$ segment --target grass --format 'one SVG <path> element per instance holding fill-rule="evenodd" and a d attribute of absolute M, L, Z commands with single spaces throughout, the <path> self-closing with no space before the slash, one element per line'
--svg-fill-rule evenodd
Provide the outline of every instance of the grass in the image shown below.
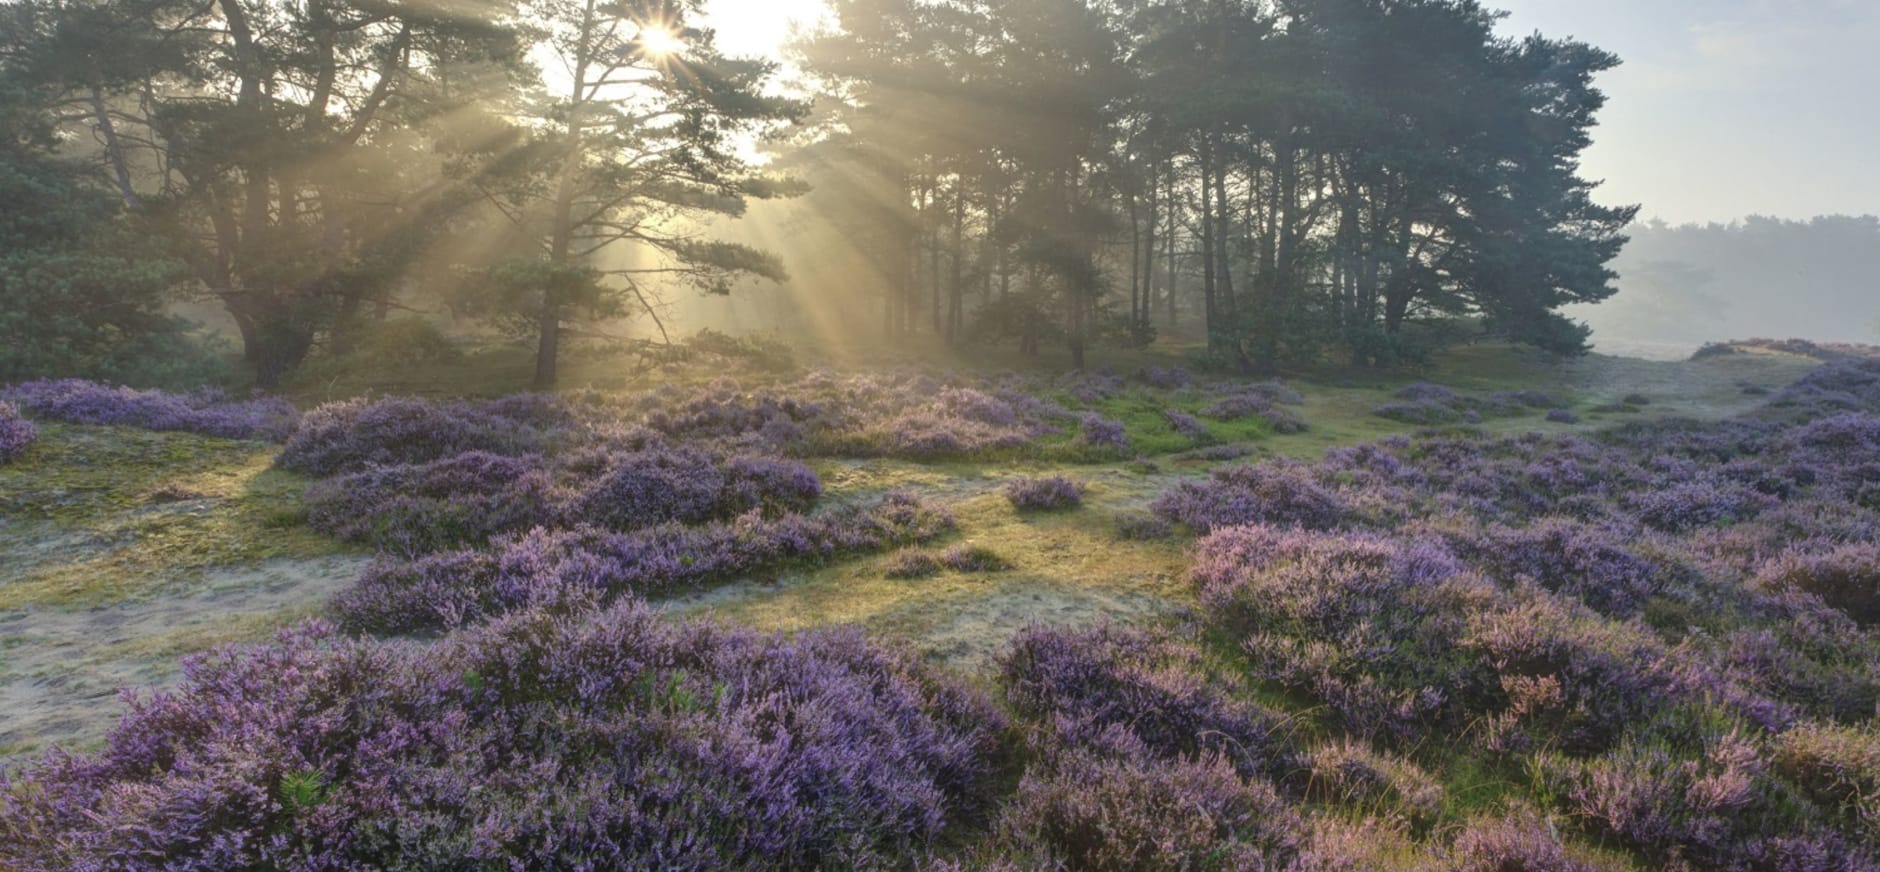
<path fill-rule="evenodd" d="M 0 549 L 9 554 L 11 566 L 0 571 L 0 609 L 97 606 L 152 595 L 209 568 L 338 553 L 343 549 L 298 521 L 305 480 L 271 467 L 276 446 L 177 433 L 47 424 L 32 454 L 0 470 L 0 507 L 12 522 L 0 529 Z"/>

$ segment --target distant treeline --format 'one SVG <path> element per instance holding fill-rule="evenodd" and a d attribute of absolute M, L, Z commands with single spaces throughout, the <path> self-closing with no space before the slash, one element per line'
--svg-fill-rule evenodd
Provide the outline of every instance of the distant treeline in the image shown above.
<path fill-rule="evenodd" d="M 818 120 L 831 135 L 789 157 L 813 182 L 804 213 L 837 259 L 870 267 L 889 332 L 932 330 L 952 340 L 1008 336 L 1029 350 L 1046 340 L 1067 340 L 1074 357 L 1099 338 L 1144 342 L 1159 330 L 1200 334 L 1221 362 L 1259 369 L 1340 351 L 1361 363 L 1388 363 L 1416 355 L 1448 337 L 1491 334 L 1562 351 L 1580 350 L 1586 331 L 1558 315 L 1560 305 L 1602 300 L 1612 292 L 1607 266 L 1635 210 L 1597 206 L 1576 167 L 1604 99 L 1592 79 L 1618 59 L 1580 42 L 1496 36 L 1497 15 L 1474 2 L 1443 0 L 1288 0 L 1284 2 L 1016 0 L 836 0 L 833 28 L 801 42 L 801 60 L 830 93 Z"/>
<path fill-rule="evenodd" d="M 254 379 L 269 385 L 317 355 L 343 356 L 373 340 L 375 327 L 420 297 L 513 334 L 537 349 L 536 384 L 553 385 L 563 338 L 617 334 L 594 326 L 635 317 L 640 336 L 663 337 L 672 292 L 728 293 L 747 280 L 785 281 L 785 254 L 831 244 L 866 272 L 816 276 L 806 311 L 873 309 L 890 336 L 930 330 L 953 342 L 1063 343 L 1079 367 L 1090 343 L 1144 344 L 1160 330 L 1203 335 L 1216 362 L 1252 370 L 1327 356 L 1385 365 L 1462 335 L 1495 335 L 1567 352 L 1582 349 L 1586 332 L 1556 310 L 1610 295 L 1610 261 L 1635 210 L 1597 206 L 1576 168 L 1603 100 L 1592 79 L 1618 59 L 1580 42 L 1496 36 L 1497 15 L 1470 0 L 834 0 L 831 24 L 793 47 L 814 98 L 778 88 L 779 59 L 726 57 L 691 0 L 496 0 L 440 5 L 266 0 L 15 0 L 0 10 L 0 310 L 0 381 L 43 374 L 145 379 L 159 359 L 179 378 L 193 371 L 183 325 L 163 314 L 179 295 L 227 311 Z M 793 221 L 734 230 L 754 201 L 802 199 Z M 777 151 L 765 166 L 746 159 L 757 140 Z"/>
<path fill-rule="evenodd" d="M 1755 217 L 1728 224 L 1669 224 L 1651 221 L 1628 228 L 1632 240 L 1614 266 L 1620 274 L 1620 293 L 1606 304 L 1582 313 L 1604 338 L 1690 343 L 1749 336 L 1799 336 L 1829 341 L 1872 342 L 1880 338 L 1880 217 L 1870 216 L 1824 216 L 1802 221 Z"/>

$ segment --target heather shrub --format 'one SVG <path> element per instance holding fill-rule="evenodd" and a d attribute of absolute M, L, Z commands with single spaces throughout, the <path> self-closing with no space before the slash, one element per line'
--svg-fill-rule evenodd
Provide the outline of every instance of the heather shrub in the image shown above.
<path fill-rule="evenodd" d="M 1353 806 L 1370 815 L 1418 828 L 1425 828 L 1434 823 L 1443 811 L 1444 791 L 1441 784 L 1414 764 L 1404 759 L 1376 751 L 1361 743 L 1346 739 L 1338 739 L 1316 747 L 1304 756 L 1308 772 L 1307 798 Z"/>
<path fill-rule="evenodd" d="M 432 646 L 344 639 L 317 622 L 285 634 L 269 646 L 224 648 L 191 662 L 177 691 L 140 698 L 101 750 L 83 758 L 56 753 L 23 770 L 0 797 L 0 864 L 13 869 L 162 868 L 545 868 L 779 869 L 879 867 L 932 842 L 959 815 L 980 805 L 1000 717 L 983 698 L 927 669 L 909 652 L 873 644 L 851 630 L 816 630 L 791 639 L 707 624 L 672 622 L 632 602 L 582 621 L 532 613 Z"/>
<path fill-rule="evenodd" d="M 75 424 L 134 427 L 158 431 L 181 431 L 222 438 L 279 441 L 294 431 L 301 413 L 284 399 L 258 396 L 248 400 L 235 400 L 217 390 L 206 388 L 183 394 L 109 386 L 77 379 L 31 381 L 0 389 L 0 399 L 40 418 Z"/>
<path fill-rule="evenodd" d="M 791 515 L 769 520 L 754 513 L 729 521 L 690 526 L 671 524 L 622 533 L 586 526 L 565 530 L 538 529 L 495 541 L 492 553 L 446 552 L 413 560 L 381 559 L 368 567 L 355 585 L 335 598 L 333 609 L 348 629 L 375 632 L 408 632 L 461 627 L 527 608 L 578 609 L 623 593 L 649 594 L 800 562 L 815 562 L 927 541 L 954 529 L 951 516 L 906 495 L 890 494 L 874 505 L 851 505 L 813 516 Z"/>
<path fill-rule="evenodd" d="M 1579 418 L 1575 413 L 1570 410 L 1562 408 L 1555 408 L 1548 411 L 1545 416 L 1546 420 L 1553 423 L 1568 424 L 1575 424 L 1579 423 Z"/>
<path fill-rule="evenodd" d="M 1258 391 L 1256 386 L 1242 386 L 1247 392 L 1231 394 L 1216 401 L 1203 410 L 1203 416 L 1220 421 L 1233 421 L 1255 416 L 1264 418 L 1273 426 L 1275 433 L 1286 434 L 1304 432 L 1307 428 L 1305 421 L 1293 411 L 1281 407 L 1281 403 L 1294 402 L 1302 403 L 1304 398 L 1289 389 Z"/>
<path fill-rule="evenodd" d="M 1812 723 L 1800 724 L 1780 736 L 1773 749 L 1772 761 L 1775 771 L 1799 787 L 1810 797 L 1857 827 L 1857 831 L 1867 833 L 1870 841 L 1880 841 L 1880 728 L 1870 718 L 1867 724 L 1858 726 Z"/>
<path fill-rule="evenodd" d="M 1674 676 L 1667 667 L 1668 650 L 1655 635 L 1636 625 L 1612 622 L 1535 589 L 1526 589 L 1501 606 L 1472 613 L 1460 644 L 1493 670 L 1500 690 L 1499 705 L 1487 704 L 1494 714 L 1483 726 L 1485 745 L 1495 751 L 1525 751 L 1543 742 L 1570 754 L 1594 754 L 1615 744 L 1631 724 L 1651 716 L 1673 700 Z"/>
<path fill-rule="evenodd" d="M 1251 525 L 1218 530 L 1199 543 L 1193 576 L 1210 621 L 1239 641 L 1249 657 L 1252 675 L 1321 698 L 1349 731 L 1364 737 L 1411 743 L 1429 726 L 1454 716 L 1452 700 L 1464 698 L 1489 680 L 1482 667 L 1456 648 L 1471 613 L 1486 607 L 1493 591 L 1477 580 L 1460 575 L 1461 566 L 1450 554 L 1428 543 L 1402 544 L 1367 534 L 1323 534 L 1300 530 Z"/>
<path fill-rule="evenodd" d="M 1207 482 L 1182 482 L 1156 500 L 1151 509 L 1165 519 L 1204 533 L 1220 527 L 1254 523 L 1292 525 L 1324 530 L 1342 525 L 1351 511 L 1330 491 L 1318 484 L 1304 467 L 1283 463 L 1267 463 L 1217 469 Z"/>
<path fill-rule="evenodd" d="M 1176 390 L 1190 386 L 1193 382 L 1193 377 L 1190 371 L 1184 367 L 1178 366 L 1163 367 L 1159 366 L 1149 366 L 1137 371 L 1136 375 L 1139 380 L 1151 387 L 1164 390 Z"/>
<path fill-rule="evenodd" d="M 1639 519 L 1654 528 L 1672 532 L 1685 532 L 1701 526 L 1726 525 L 1754 517 L 1773 503 L 1772 499 L 1736 483 L 1712 479 L 1699 479 L 1671 483 L 1639 493 L 1631 501 Z"/>
<path fill-rule="evenodd" d="M 1862 625 L 1872 626 L 1880 623 L 1880 542 L 1864 541 L 1826 549 L 1792 548 L 1765 565 L 1757 575 L 1763 585 L 1791 588 L 1813 594 Z"/>
<path fill-rule="evenodd" d="M 438 403 L 410 398 L 391 398 L 377 401 L 358 399 L 325 404 L 307 413 L 275 462 L 281 468 L 320 477 L 382 465 L 425 463 L 474 451 L 513 456 L 542 452 L 546 443 L 541 432 L 469 405 Z"/>
<path fill-rule="evenodd" d="M 1595 610 L 1611 616 L 1624 617 L 1638 614 L 1670 571 L 1626 548 L 1628 537 L 1615 530 L 1588 526 L 1568 519 L 1550 518 L 1520 529 L 1496 525 L 1478 528 L 1446 537 L 1455 552 L 1493 578 L 1510 584 L 1526 578 L 1553 592 L 1576 598 Z"/>
<path fill-rule="evenodd" d="M 1032 743 L 1044 752 L 1072 749 L 1115 750 L 1119 743 L 1165 758 L 1220 754 L 1244 774 L 1280 774 L 1291 768 L 1292 754 L 1283 719 L 1260 706 L 1237 698 L 1226 683 L 1203 671 L 1201 651 L 1191 642 L 1153 631 L 1107 626 L 1078 631 L 1035 626 L 1020 632 L 1000 662 L 1000 684 L 1013 711 L 1031 727 Z"/>
<path fill-rule="evenodd" d="M 1530 810 L 1504 818 L 1472 820 L 1455 839 L 1440 868 L 1446 872 L 1597 872 L 1597 867 L 1573 856 L 1560 841 L 1550 823 Z"/>
<path fill-rule="evenodd" d="M 1092 413 L 1088 413 L 1081 418 L 1081 434 L 1084 444 L 1095 448 L 1110 449 L 1119 451 L 1127 450 L 1129 443 L 1124 426 L 1121 422 Z"/>
<path fill-rule="evenodd" d="M 1540 768 L 1551 790 L 1564 797 L 1571 810 L 1597 833 L 1624 842 L 1657 861 L 1679 860 L 1695 868 L 1746 870 L 1873 870 L 1875 860 L 1816 819 L 1806 803 L 1798 803 L 1774 777 L 1769 763 L 1740 728 L 1709 724 L 1677 742 L 1632 738 L 1609 755 L 1570 764 L 1554 757 L 1543 757 Z"/>
<path fill-rule="evenodd" d="M 1429 402 L 1449 404 L 1461 400 L 1461 396 L 1454 390 L 1444 386 L 1423 382 L 1408 385 L 1396 392 L 1395 396 L 1400 399 L 1413 402 Z"/>
<path fill-rule="evenodd" d="M 1171 538 L 1174 532 L 1171 523 L 1149 511 L 1131 511 L 1116 514 L 1114 521 L 1116 538 L 1123 541 L 1157 541 Z"/>
<path fill-rule="evenodd" d="M 1000 852 L 1022 861 L 1023 868 L 1132 872 L 1169 869 L 1224 870 L 1280 869 L 1292 858 L 1304 824 L 1270 786 L 1260 781 L 1243 781 L 1226 761 L 1214 755 L 1168 761 L 1142 756 L 1118 758 L 1073 753 L 1029 769 L 996 825 Z"/>
<path fill-rule="evenodd" d="M 20 457 L 37 438 L 38 434 L 36 426 L 31 422 L 21 417 L 16 407 L 9 403 L 0 402 L 0 465 L 10 462 Z"/>
<path fill-rule="evenodd" d="M 1020 511 L 1045 511 L 1079 507 L 1087 489 L 1085 485 L 1062 476 L 1051 476 L 1038 478 L 1019 478 L 1008 481 L 1003 489 L 1003 493 L 1014 508 Z"/>
<path fill-rule="evenodd" d="M 1211 438 L 1205 426 L 1194 416 L 1178 409 L 1171 408 L 1164 411 L 1164 417 L 1175 432 L 1195 442 L 1205 442 Z"/>
<path fill-rule="evenodd" d="M 556 497 L 550 476 L 535 460 L 506 457 L 475 451 L 425 464 L 375 467 L 312 485 L 304 498 L 310 525 L 341 540 L 370 544 L 382 551 L 408 556 L 486 542 L 493 536 L 534 526 L 550 516 Z"/>
<path fill-rule="evenodd" d="M 756 509 L 776 513 L 807 509 L 822 492 L 818 477 L 801 463 L 764 458 L 737 458 L 722 463 L 717 457 L 694 449 L 661 449 L 578 457 L 569 463 L 570 469 L 589 482 L 572 497 L 565 511 L 571 521 L 627 530 L 671 522 L 692 523 L 734 517 Z"/>

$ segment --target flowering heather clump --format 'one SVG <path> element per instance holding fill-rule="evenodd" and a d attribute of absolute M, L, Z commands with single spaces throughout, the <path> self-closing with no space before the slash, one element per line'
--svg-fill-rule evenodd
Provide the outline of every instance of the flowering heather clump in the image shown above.
<path fill-rule="evenodd" d="M 1304 467 L 1279 462 L 1231 467 L 1215 471 L 1208 482 L 1182 482 L 1155 501 L 1152 510 L 1164 518 L 1203 533 L 1225 526 L 1255 523 L 1296 525 L 1314 529 L 1329 529 L 1343 524 L 1351 512 L 1333 493 L 1316 483 Z"/>
<path fill-rule="evenodd" d="M 1577 415 L 1568 409 L 1560 408 L 1555 408 L 1550 410 L 1546 413 L 1545 418 L 1548 422 L 1563 424 L 1575 424 L 1579 423 L 1579 419 Z"/>
<path fill-rule="evenodd" d="M 10 403 L 0 402 L 0 464 L 8 463 L 17 458 L 37 439 L 38 433 L 36 426 L 32 422 L 22 418 L 15 407 Z"/>
<path fill-rule="evenodd" d="M 1289 434 L 1304 432 L 1307 428 L 1305 421 L 1292 411 L 1282 408 L 1268 395 L 1250 392 L 1227 396 L 1213 403 L 1202 412 L 1205 417 L 1221 421 L 1233 421 L 1255 416 L 1264 417 L 1278 434 Z"/>
<path fill-rule="evenodd" d="M 109 386 L 77 379 L 27 381 L 0 391 L 0 398 L 36 416 L 73 424 L 124 426 L 160 431 L 182 431 L 223 438 L 280 441 L 294 431 L 300 415 L 297 409 L 283 399 L 260 396 L 246 401 L 234 400 L 219 391 L 207 388 L 184 394 Z"/>
<path fill-rule="evenodd" d="M 1015 509 L 1022 511 L 1046 511 L 1078 507 L 1086 490 L 1086 485 L 1061 476 L 1051 476 L 1038 478 L 1019 478 L 1008 481 L 1003 489 L 1005 496 Z"/>
<path fill-rule="evenodd" d="M 1094 373 L 1073 375 L 1068 378 L 1069 382 L 1066 389 L 1071 396 L 1084 403 L 1096 403 L 1122 392 L 1125 387 L 1124 379 L 1109 371 L 1099 371 Z"/>
<path fill-rule="evenodd" d="M 1500 819 L 1479 819 L 1470 823 L 1457 837 L 1442 868 L 1451 872 L 1597 872 L 1597 867 L 1573 857 L 1561 843 L 1549 823 L 1530 811 Z"/>
<path fill-rule="evenodd" d="M 1783 554 L 1762 569 L 1758 578 L 1763 584 L 1793 588 L 1816 595 L 1829 605 L 1841 610 L 1857 622 L 1869 626 L 1880 624 L 1880 542 L 1866 541 L 1841 546 L 1828 550 L 1793 549 Z"/>
<path fill-rule="evenodd" d="M 1219 752 L 1247 774 L 1285 772 L 1292 758 L 1279 717 L 1258 705 L 1235 698 L 1226 687 L 1198 669 L 1203 655 L 1193 643 L 1150 631 L 1105 626 L 1079 631 L 1034 626 L 1019 633 L 1001 664 L 1001 684 L 1015 713 L 1033 725 L 1033 742 L 1042 749 L 1083 748 L 1114 750 L 1119 741 L 1164 758 L 1191 757 L 1206 752 Z"/>
<path fill-rule="evenodd" d="M 1668 570 L 1628 550 L 1625 544 L 1630 537 L 1619 531 L 1594 527 L 1566 519 L 1544 519 L 1526 528 L 1491 526 L 1448 537 L 1457 553 L 1497 580 L 1508 584 L 1523 578 L 1532 580 L 1549 590 L 1579 599 L 1598 612 L 1622 618 L 1639 613 Z"/>
<path fill-rule="evenodd" d="M 445 404 L 410 398 L 392 398 L 378 401 L 359 399 L 322 405 L 307 414 L 275 463 L 282 468 L 315 476 L 328 476 L 378 465 L 422 463 L 476 451 L 512 456 L 539 453 L 546 445 L 542 432 L 468 404 Z"/>
<path fill-rule="evenodd" d="M 787 515 L 770 521 L 752 513 L 732 521 L 689 527 L 674 524 L 621 533 L 586 527 L 560 531 L 538 530 L 496 542 L 493 553 L 447 552 L 409 561 L 382 559 L 369 566 L 354 587 L 335 597 L 334 609 L 349 629 L 377 632 L 405 632 L 454 628 L 485 621 L 505 613 L 539 606 L 576 607 L 628 593 L 644 595 L 802 561 L 818 561 L 930 540 L 954 529 L 952 517 L 907 495 L 891 493 L 874 506 L 847 506 L 817 516 Z"/>
<path fill-rule="evenodd" d="M 1199 420 L 1189 413 L 1176 409 L 1171 408 L 1164 411 L 1164 417 L 1175 432 L 1195 442 L 1203 442 L 1210 439 L 1210 435 L 1207 429 Z"/>
<path fill-rule="evenodd" d="M 981 806 L 1001 723 L 985 698 L 927 669 L 913 653 L 872 644 L 853 630 L 816 630 L 787 638 L 709 624 L 672 622 L 636 602 L 581 621 L 531 613 L 434 645 L 348 640 L 314 622 L 263 646 L 225 648 L 190 663 L 178 690 L 139 699 L 102 749 L 86 758 L 56 753 L 23 770 L 0 796 L 0 865 L 17 870 L 311 868 L 657 868 L 674 870 L 880 868 L 931 844 L 957 817 Z"/>
<path fill-rule="evenodd" d="M 1774 503 L 1773 499 L 1738 484 L 1711 478 L 1699 478 L 1665 485 L 1636 495 L 1632 501 L 1639 519 L 1648 525 L 1661 530 L 1681 532 L 1704 526 L 1725 525 L 1752 518 Z"/>
<path fill-rule="evenodd" d="M 1490 593 L 1483 584 L 1459 575 L 1462 566 L 1450 554 L 1427 543 L 1404 544 L 1367 534 L 1326 534 L 1297 529 L 1250 525 L 1219 529 L 1198 544 L 1194 578 L 1210 622 L 1243 643 L 1255 676 L 1318 696 L 1358 735 L 1408 742 L 1432 721 L 1453 714 L 1451 703 L 1488 681 L 1481 667 L 1455 648 L 1470 613 L 1482 607 Z"/>
<path fill-rule="evenodd" d="M 1083 416 L 1081 423 L 1081 432 L 1084 443 L 1093 447 L 1120 450 L 1126 450 L 1129 444 L 1124 425 L 1120 422 L 1092 413 Z"/>
<path fill-rule="evenodd" d="M 1030 869 L 1122 870 L 1201 869 L 1278 869 L 1292 859 L 1304 823 L 1271 786 L 1261 781 L 1243 781 L 1219 754 L 1167 761 L 1141 756 L 1117 758 L 1073 753 L 1030 769 L 996 825 L 999 852 Z"/>
<path fill-rule="evenodd" d="M 1419 828 L 1433 824 L 1442 811 L 1445 793 L 1440 783 L 1409 761 L 1375 751 L 1360 743 L 1344 738 L 1314 748 L 1304 756 L 1309 771 L 1308 798 L 1350 804 Z"/>
<path fill-rule="evenodd" d="M 1150 512 L 1142 511 L 1132 511 L 1117 514 L 1114 520 L 1116 538 L 1123 541 L 1158 541 L 1171 538 L 1174 532 L 1173 527 L 1168 521 Z"/>
<path fill-rule="evenodd" d="M 426 464 L 376 467 L 312 485 L 305 497 L 309 522 L 316 529 L 345 541 L 368 543 L 383 551 L 409 556 L 455 547 L 481 544 L 493 536 L 538 525 L 551 516 L 556 498 L 551 478 L 538 461 L 472 452 Z"/>
<path fill-rule="evenodd" d="M 570 465 L 577 470 L 593 470 L 587 485 L 579 490 L 565 511 L 570 521 L 624 530 L 671 522 L 690 523 L 734 517 L 753 510 L 796 511 L 808 508 L 821 493 L 820 482 L 813 472 L 797 462 L 760 458 L 737 458 L 725 463 L 704 452 L 688 449 L 660 449 L 576 458 Z"/>
<path fill-rule="evenodd" d="M 1399 399 L 1416 402 L 1426 402 L 1449 403 L 1459 400 L 1461 396 L 1455 391 L 1447 387 L 1425 382 L 1410 384 L 1396 392 L 1395 396 Z"/>
<path fill-rule="evenodd" d="M 1193 382 L 1193 376 L 1185 367 L 1177 366 L 1166 367 L 1156 366 L 1148 366 L 1136 372 L 1137 378 L 1150 387 L 1165 390 L 1176 390 L 1190 386 Z"/>

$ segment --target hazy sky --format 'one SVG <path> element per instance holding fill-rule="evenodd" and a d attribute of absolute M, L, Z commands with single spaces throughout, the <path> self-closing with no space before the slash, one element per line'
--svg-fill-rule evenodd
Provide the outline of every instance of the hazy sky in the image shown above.
<path fill-rule="evenodd" d="M 1827 213 L 1880 213 L 1880 0 L 1488 0 L 1513 12 L 1505 26 L 1512 35 L 1538 30 L 1550 36 L 1573 36 L 1618 53 L 1627 63 L 1600 80 L 1611 99 L 1585 163 L 1588 177 L 1607 180 L 1599 199 L 1612 203 L 1642 203 L 1645 215 L 1672 221 L 1725 221 L 1755 213 L 1797 218 Z M 788 21 L 816 16 L 820 0 L 712 0 L 714 22 L 728 51 L 768 53 L 785 38 Z"/>

